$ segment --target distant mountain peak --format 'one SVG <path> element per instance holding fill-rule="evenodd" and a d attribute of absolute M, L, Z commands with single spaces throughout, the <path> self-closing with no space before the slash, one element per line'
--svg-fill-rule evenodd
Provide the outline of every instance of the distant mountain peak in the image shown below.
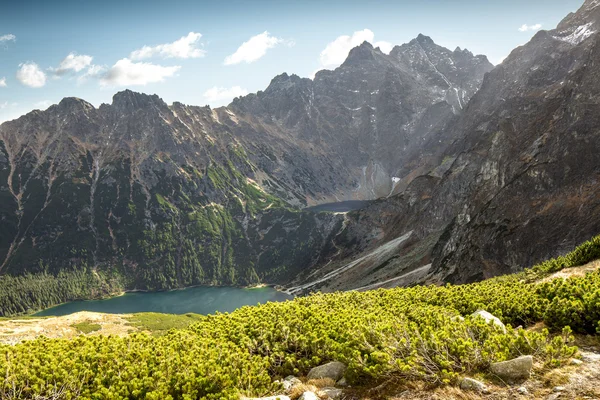
<path fill-rule="evenodd" d="M 372 44 L 366 41 L 365 40 L 362 44 L 350 50 L 348 56 L 342 65 L 350 65 L 364 61 L 373 60 L 375 56 L 374 54 L 375 50 Z M 381 53 L 381 50 L 376 53 Z"/>
<path fill-rule="evenodd" d="M 435 43 L 431 37 L 424 35 L 420 33 L 415 40 L 421 44 L 429 44 L 427 45 L 435 44 Z"/>
<path fill-rule="evenodd" d="M 600 21 L 600 0 L 586 0 L 580 8 L 575 13 L 571 13 L 564 18 L 557 26 L 557 31 L 564 32 L 574 33 L 579 29 L 585 29 L 588 31 L 597 30 L 597 26 Z"/>
<path fill-rule="evenodd" d="M 145 108 L 153 104 L 162 107 L 167 107 L 166 103 L 156 94 L 152 95 L 148 95 L 143 93 L 135 92 L 128 89 L 124 90 L 116 93 L 113 97 L 112 105 L 117 108 L 130 109 L 136 109 Z"/>
<path fill-rule="evenodd" d="M 64 97 L 57 106 L 63 109 L 74 109 L 87 110 L 94 109 L 94 106 L 88 102 L 82 99 L 75 97 Z"/>
<path fill-rule="evenodd" d="M 284 90 L 289 88 L 305 80 L 310 81 L 306 78 L 302 78 L 295 74 L 290 75 L 285 72 L 281 74 L 274 77 L 271 81 L 269 85 L 265 90 L 265 92 L 270 92 L 280 90 Z"/>

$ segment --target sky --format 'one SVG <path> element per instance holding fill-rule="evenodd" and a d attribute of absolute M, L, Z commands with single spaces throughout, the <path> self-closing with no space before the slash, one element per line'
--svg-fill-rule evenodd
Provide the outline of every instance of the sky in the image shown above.
<path fill-rule="evenodd" d="M 486 56 L 496 65 L 516 47 L 525 43 L 540 29 L 553 29 L 561 19 L 581 6 L 584 0 L 370 0 L 313 0 L 291 1 L 277 0 L 229 1 L 183 0 L 102 0 L 9 0 L 0 7 L 0 122 L 16 118 L 34 109 L 44 109 L 66 97 L 80 97 L 96 106 L 110 102 L 114 93 L 126 89 L 158 95 L 169 104 L 176 101 L 192 105 L 226 106 L 234 97 L 265 89 L 273 77 L 285 72 L 311 78 L 317 70 L 335 68 L 343 62 L 350 49 L 366 40 L 388 53 L 393 46 L 408 42 L 420 33 L 430 36 L 435 42 L 452 50 L 458 46 Z"/>

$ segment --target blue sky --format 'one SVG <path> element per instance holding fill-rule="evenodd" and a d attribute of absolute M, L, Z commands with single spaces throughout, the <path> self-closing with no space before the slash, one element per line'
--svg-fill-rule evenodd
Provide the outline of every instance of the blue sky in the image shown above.
<path fill-rule="evenodd" d="M 275 75 L 285 72 L 307 77 L 324 68 L 333 69 L 343 60 L 350 47 L 366 39 L 386 50 L 393 44 L 402 44 L 422 33 L 433 38 L 436 43 L 452 49 L 458 46 L 487 56 L 495 65 L 516 46 L 526 43 L 537 29 L 552 29 L 566 14 L 579 8 L 584 0 L 472 0 L 316 1 L 312 0 L 296 1 L 257 0 L 253 1 L 180 1 L 124 0 L 48 1 L 12 0 L 3 4 L 0 16 L 0 122 L 17 117 L 33 109 L 43 109 L 67 96 L 80 97 L 97 106 L 104 102 L 109 103 L 114 93 L 125 88 L 161 96 L 168 104 L 178 101 L 188 104 L 217 106 L 227 104 L 233 96 L 264 89 Z"/>

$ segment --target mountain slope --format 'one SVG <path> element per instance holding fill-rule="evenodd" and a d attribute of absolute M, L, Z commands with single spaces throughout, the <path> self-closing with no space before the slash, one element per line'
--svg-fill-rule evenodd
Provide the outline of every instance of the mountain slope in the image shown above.
<path fill-rule="evenodd" d="M 293 154 L 289 160 L 282 156 L 285 166 L 272 172 L 274 176 L 292 186 L 299 184 L 309 204 L 350 199 L 372 199 L 390 195 L 395 189 L 404 187 L 417 175 L 437 163 L 435 156 L 453 139 L 444 135 L 445 126 L 464 106 L 480 85 L 484 75 L 493 68 L 485 56 L 476 56 L 465 50 L 450 51 L 437 45 L 428 37 L 421 35 L 407 44 L 396 46 L 388 56 L 367 42 L 352 50 L 344 63 L 334 71 L 321 71 L 311 80 L 285 74 L 276 77 L 265 91 L 235 100 L 229 107 L 236 115 L 260 122 L 263 127 L 259 132 L 261 136 L 250 136 L 245 127 L 238 135 L 250 147 L 254 145 L 265 146 L 264 131 L 273 134 L 272 139 L 278 142 L 272 153 L 278 154 L 278 148 Z M 312 154 L 305 155 L 307 147 Z"/>
<path fill-rule="evenodd" d="M 337 239 L 336 246 L 347 249 L 343 256 L 331 262 L 327 268 L 312 274 L 318 278 L 357 259 L 361 260 L 335 279 L 313 287 L 328 290 L 362 287 L 407 285 L 417 282 L 469 282 L 516 271 L 540 261 L 564 253 L 567 249 L 600 231 L 600 199 L 597 188 L 600 177 L 600 131 L 598 87 L 600 38 L 600 2 L 587 0 L 580 9 L 563 20 L 555 30 L 538 32 L 529 43 L 516 49 L 502 64 L 486 75 L 481 88 L 472 98 L 459 117 L 449 123 L 445 136 L 459 138 L 443 151 L 439 167 L 418 178 L 400 195 L 377 203 L 353 216 Z M 379 247 L 406 235 L 410 238 L 382 257 L 363 257 L 377 252 Z"/>
<path fill-rule="evenodd" d="M 17 275 L 26 272 L 57 272 L 64 269 L 98 268 L 126 278 L 126 287 L 160 289 L 198 284 L 246 284 L 276 277 L 296 261 L 299 267 L 307 263 L 311 252 L 301 256 L 294 255 L 298 246 L 314 251 L 336 218 L 328 215 L 299 214 L 286 208 L 281 200 L 267 193 L 254 181 L 256 168 L 233 136 L 215 120 L 220 116 L 208 108 L 185 108 L 175 104 L 171 109 L 157 97 L 125 91 L 114 96 L 113 103 L 96 109 L 80 99 L 67 99 L 43 112 L 35 112 L 0 127 L 0 155 L 3 229 L 0 233 L 0 273 Z M 183 110 L 199 130 L 191 130 L 176 115 Z M 288 219 L 299 228 L 293 231 L 287 228 Z M 280 265 L 279 273 L 272 268 L 273 262 Z"/>

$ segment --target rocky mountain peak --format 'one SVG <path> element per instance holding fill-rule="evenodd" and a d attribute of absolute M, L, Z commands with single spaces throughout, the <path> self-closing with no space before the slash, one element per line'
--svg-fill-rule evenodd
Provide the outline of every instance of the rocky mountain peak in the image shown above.
<path fill-rule="evenodd" d="M 380 50 L 378 51 L 373 47 L 371 43 L 364 41 L 362 44 L 354 48 L 349 52 L 348 56 L 342 66 L 349 66 L 364 62 L 365 61 L 371 61 L 375 59 L 375 53 L 383 54 Z"/>
<path fill-rule="evenodd" d="M 306 78 L 302 78 L 295 74 L 288 75 L 285 71 L 284 73 L 278 75 L 272 79 L 269 85 L 265 91 L 265 93 L 273 92 L 277 91 L 286 90 L 292 87 L 297 84 L 304 82 L 302 81 L 310 82 L 310 80 Z"/>
<path fill-rule="evenodd" d="M 57 106 L 60 110 L 68 112 L 86 111 L 90 111 L 95 109 L 93 105 L 82 99 L 74 97 L 67 97 L 63 98 Z"/>
<path fill-rule="evenodd" d="M 424 35 L 420 33 L 415 40 L 420 44 L 423 45 L 435 45 L 435 43 L 431 37 Z"/>
<path fill-rule="evenodd" d="M 566 38 L 566 41 L 573 42 L 580 42 L 599 30 L 600 14 L 600 0 L 586 0 L 582 6 L 574 13 L 571 13 L 559 23 L 556 30 L 560 37 Z"/>
<path fill-rule="evenodd" d="M 152 95 L 136 92 L 127 89 L 117 93 L 113 97 L 112 106 L 122 110 L 128 110 L 132 111 L 138 109 L 143 109 L 152 106 L 156 106 L 160 108 L 167 107 L 166 103 L 156 94 Z"/>

